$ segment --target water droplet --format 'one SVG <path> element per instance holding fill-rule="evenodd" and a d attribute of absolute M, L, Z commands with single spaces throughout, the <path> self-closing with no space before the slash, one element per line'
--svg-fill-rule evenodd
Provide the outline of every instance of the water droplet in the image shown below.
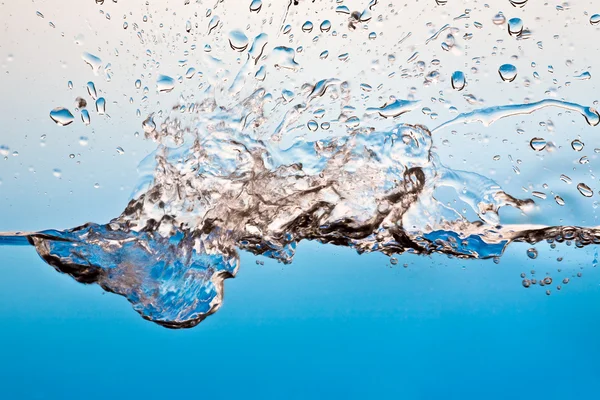
<path fill-rule="evenodd" d="M 318 123 L 316 121 L 312 120 L 311 120 L 307 123 L 307 127 L 312 131 L 316 131 L 318 128 Z"/>
<path fill-rule="evenodd" d="M 41 18 L 44 18 L 44 16 L 40 11 L 36 11 L 36 15 Z"/>
<path fill-rule="evenodd" d="M 302 26 L 302 31 L 306 33 L 308 33 L 312 32 L 313 28 L 313 23 L 310 21 L 306 21 Z"/>
<path fill-rule="evenodd" d="M 191 79 L 196 74 L 196 70 L 194 68 L 190 67 L 186 72 L 185 76 L 187 79 Z"/>
<path fill-rule="evenodd" d="M 536 259 L 538 255 L 538 253 L 536 249 L 534 248 L 529 248 L 527 251 L 527 256 L 531 259 Z"/>
<path fill-rule="evenodd" d="M 583 80 L 587 80 L 591 79 L 591 75 L 589 71 L 588 73 L 587 71 L 575 76 L 574 75 L 574 79 Z"/>
<path fill-rule="evenodd" d="M 73 115 L 67 108 L 59 107 L 53 109 L 50 113 L 50 117 L 57 125 L 62 126 L 66 126 L 72 123 L 74 119 Z"/>
<path fill-rule="evenodd" d="M 90 116 L 88 111 L 84 109 L 84 110 L 81 111 L 81 118 L 82 122 L 86 125 L 89 125 L 91 121 Z"/>
<path fill-rule="evenodd" d="M 150 115 L 143 121 L 142 126 L 145 133 L 151 133 L 156 130 L 156 125 L 153 119 L 153 115 Z"/>
<path fill-rule="evenodd" d="M 106 102 L 104 98 L 102 97 L 101 97 L 97 99 L 95 104 L 96 106 L 96 110 L 99 115 L 103 115 L 107 112 L 105 110 L 106 106 Z"/>
<path fill-rule="evenodd" d="M 595 14 L 590 17 L 590 24 L 592 25 L 596 25 L 600 24 L 600 14 Z"/>
<path fill-rule="evenodd" d="M 52 172 L 54 177 L 59 178 L 61 177 L 62 173 L 60 169 L 58 169 L 54 168 Z"/>
<path fill-rule="evenodd" d="M 88 93 L 93 100 L 96 100 L 97 98 L 97 92 L 95 86 L 93 82 L 88 82 L 86 86 Z"/>
<path fill-rule="evenodd" d="M 547 144 L 546 140 L 542 138 L 537 137 L 533 137 L 530 142 L 530 146 L 533 150 L 537 151 L 541 151 L 545 149 Z"/>
<path fill-rule="evenodd" d="M 251 4 L 250 5 L 250 11 L 253 12 L 257 12 L 257 13 L 261 10 L 262 6 L 262 1 L 260 0 L 252 0 Z"/>
<path fill-rule="evenodd" d="M 521 19 L 519 18 L 511 18 L 508 22 L 508 31 L 511 36 L 520 36 L 523 31 L 523 23 Z"/>
<path fill-rule="evenodd" d="M 220 21 L 220 19 L 218 16 L 214 16 L 209 22 L 208 31 L 209 36 L 211 32 L 215 29 L 216 29 Z"/>
<path fill-rule="evenodd" d="M 141 80 L 139 79 L 138 78 L 135 82 L 135 87 L 136 89 L 140 89 L 142 84 Z"/>
<path fill-rule="evenodd" d="M 498 71 L 503 81 L 508 82 L 513 82 L 517 75 L 517 69 L 514 65 L 510 64 L 504 64 L 500 66 Z"/>
<path fill-rule="evenodd" d="M 501 25 L 505 23 L 506 21 L 506 19 L 502 12 L 500 12 L 494 16 L 492 20 L 495 25 Z"/>
<path fill-rule="evenodd" d="M 248 46 L 248 39 L 246 35 L 242 32 L 238 30 L 234 30 L 229 33 L 229 43 L 231 48 L 236 51 L 241 52 L 245 50 Z"/>
<path fill-rule="evenodd" d="M 331 23 L 329 20 L 325 20 L 320 24 L 320 28 L 321 32 L 329 32 L 331 28 Z"/>
<path fill-rule="evenodd" d="M 295 60 L 295 51 L 294 49 L 282 46 L 278 46 L 273 49 L 272 54 L 275 61 L 274 65 L 278 68 L 282 68 L 289 69 L 295 71 L 298 69 L 299 65 Z"/>
<path fill-rule="evenodd" d="M 172 91 L 174 89 L 175 85 L 175 80 L 172 78 L 168 76 L 164 75 L 159 75 L 158 79 L 157 80 L 157 89 L 159 93 L 168 93 Z"/>
<path fill-rule="evenodd" d="M 121 148 L 120 146 L 116 148 L 116 150 L 119 155 L 123 155 L 125 152 L 122 147 Z"/>
<path fill-rule="evenodd" d="M 593 196 L 593 192 L 590 187 L 583 183 L 579 183 L 577 186 L 577 188 L 582 195 L 586 197 L 591 197 Z"/>
<path fill-rule="evenodd" d="M 531 281 L 528 279 L 523 279 L 522 283 L 523 287 L 528 288 L 531 286 Z"/>
<path fill-rule="evenodd" d="M 466 84 L 465 74 L 461 71 L 455 71 L 452 75 L 451 80 L 452 88 L 458 91 L 459 91 L 463 90 Z"/>
<path fill-rule="evenodd" d="M 511 5 L 515 6 L 513 7 L 521 8 L 525 6 L 528 0 L 509 0 Z"/>
<path fill-rule="evenodd" d="M 565 202 L 563 198 L 557 195 L 556 194 L 555 199 L 556 203 L 561 206 L 564 206 L 565 204 Z"/>
<path fill-rule="evenodd" d="M 102 65 L 102 62 L 100 58 L 92 54 L 85 52 L 82 55 L 82 59 L 91 67 L 94 72 L 95 75 L 98 75 L 100 69 Z"/>
<path fill-rule="evenodd" d="M 571 142 L 571 146 L 573 150 L 578 151 L 578 152 L 583 150 L 584 146 L 584 143 L 577 139 L 576 139 Z"/>

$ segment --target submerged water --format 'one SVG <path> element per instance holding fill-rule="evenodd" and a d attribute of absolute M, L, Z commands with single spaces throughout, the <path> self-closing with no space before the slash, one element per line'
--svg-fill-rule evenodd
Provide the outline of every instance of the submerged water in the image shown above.
<path fill-rule="evenodd" d="M 528 242 L 527 257 L 538 258 L 537 242 L 580 247 L 599 244 L 594 164 L 600 151 L 593 145 L 600 121 L 594 94 L 586 91 L 591 60 L 532 54 L 557 41 L 568 43 L 598 33 L 594 18 L 571 11 L 572 34 L 563 40 L 545 25 L 570 10 L 507 0 L 502 14 L 482 3 L 433 1 L 400 6 L 375 0 L 369 2 L 249 1 L 246 7 L 227 1 L 185 4 L 176 10 L 146 4 L 141 15 L 123 12 L 122 33 L 105 48 L 83 51 L 78 69 L 87 68 L 89 81 L 65 85 L 78 99 L 72 108 L 58 104 L 50 110 L 47 122 L 68 129 L 77 123 L 93 128 L 100 118 L 137 118 L 142 135 L 157 146 L 139 165 L 140 181 L 121 214 L 107 222 L 89 223 L 72 229 L 0 234 L 0 245 L 32 244 L 45 262 L 83 283 L 98 283 L 104 290 L 125 296 L 142 317 L 170 328 L 192 328 L 222 305 L 225 279 L 236 276 L 243 251 L 290 263 L 301 240 L 354 248 L 358 253 L 381 252 L 396 266 L 397 254 L 410 253 L 413 257 L 438 253 L 461 259 L 499 259 L 511 242 Z M 522 287 L 543 286 L 547 295 L 563 287 L 574 273 L 558 271 L 552 266 L 543 277 L 523 273 Z M 93 4 L 106 19 L 131 7 L 106 1 Z M 479 147 L 493 139 L 500 141 L 493 154 L 483 154 Z M 494 165 L 504 157 L 511 162 L 499 171 Z M 552 16 L 542 22 L 536 16 L 540 11 Z M 136 109 L 121 109 L 122 98 Z M 463 166 L 452 160 L 460 155 Z M 131 52 L 124 40 L 137 49 Z M 573 26 L 581 19 L 586 26 Z"/>

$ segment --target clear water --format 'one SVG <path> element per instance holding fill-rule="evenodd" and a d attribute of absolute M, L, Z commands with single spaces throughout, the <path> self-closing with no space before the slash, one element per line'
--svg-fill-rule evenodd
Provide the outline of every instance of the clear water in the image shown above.
<path fill-rule="evenodd" d="M 295 306 L 281 307 L 282 315 L 322 315 L 342 322 L 345 309 L 363 310 L 364 324 L 372 323 L 373 311 L 356 299 L 339 306 L 340 299 L 363 298 L 374 304 L 404 304 L 407 330 L 426 324 L 429 312 L 440 315 L 444 298 L 463 317 L 476 309 L 468 302 L 480 302 L 486 314 L 499 302 L 504 329 L 520 322 L 510 319 L 510 307 L 544 307 L 547 313 L 556 313 L 582 296 L 596 296 L 597 189 L 594 167 L 600 151 L 594 69 L 598 29 L 591 3 L 557 5 L 508 0 L 499 4 L 433 1 L 412 4 L 348 1 L 286 1 L 208 2 L 155 3 L 94 2 L 74 11 L 67 5 L 3 5 L 7 12 L 3 86 L 22 101 L 3 99 L 5 132 L 0 142 L 4 166 L 0 172 L 6 215 L 0 238 L 3 252 L 24 257 L 17 245 L 32 245 L 45 262 L 76 280 L 124 296 L 143 318 L 171 328 L 190 328 L 218 310 L 237 288 L 227 279 L 246 272 L 255 279 L 235 297 L 285 291 L 304 294 Z M 407 386 L 408 397 L 435 398 L 434 392 Z M 241 304 L 238 313 L 257 314 L 260 306 Z M 300 274 L 282 283 L 280 268 Z M 589 329 L 573 322 L 571 335 L 585 334 Z M 438 323 L 446 327 L 468 320 L 449 318 Z M 315 275 L 328 277 L 327 284 L 311 281 Z M 321 291 L 327 291 L 325 306 L 318 305 Z M 35 94 L 25 103 L 25 86 Z M 358 264 L 372 264 L 358 274 Z M 401 393 L 389 387 L 384 393 Z"/>

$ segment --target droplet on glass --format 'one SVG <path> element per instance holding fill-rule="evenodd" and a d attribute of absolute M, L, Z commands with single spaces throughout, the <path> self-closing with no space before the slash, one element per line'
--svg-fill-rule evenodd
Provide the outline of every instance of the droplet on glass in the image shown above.
<path fill-rule="evenodd" d="M 583 150 L 584 146 L 584 143 L 577 139 L 576 139 L 571 142 L 571 146 L 573 150 L 578 151 L 578 152 Z"/>
<path fill-rule="evenodd" d="M 238 30 L 232 30 L 229 35 L 229 39 L 230 47 L 234 50 L 240 52 L 245 51 L 248 46 L 248 39 L 246 35 L 242 32 Z"/>
<path fill-rule="evenodd" d="M 577 188 L 581 194 L 585 197 L 591 197 L 593 196 L 593 192 L 589 186 L 588 186 L 584 183 L 579 183 L 577 186 Z"/>
<path fill-rule="evenodd" d="M 520 36 L 523 31 L 523 23 L 521 19 L 519 18 L 511 18 L 508 22 L 508 31 L 511 36 Z"/>
<path fill-rule="evenodd" d="M 172 78 L 168 76 L 164 75 L 159 75 L 158 79 L 157 80 L 157 89 L 159 93 L 168 93 L 172 91 L 174 89 L 175 85 L 175 80 Z"/>
<path fill-rule="evenodd" d="M 81 111 L 81 118 L 82 122 L 86 125 L 90 125 L 91 121 L 89 113 L 86 109 L 85 109 Z"/>
<path fill-rule="evenodd" d="M 533 150 L 537 151 L 541 151 L 545 149 L 547 144 L 546 140 L 542 138 L 537 137 L 533 137 L 530 142 L 530 146 Z"/>
<path fill-rule="evenodd" d="M 507 82 L 511 82 L 514 81 L 517 75 L 517 69 L 514 65 L 510 64 L 504 64 L 499 67 L 499 68 L 498 72 L 503 81 Z"/>
<path fill-rule="evenodd" d="M 302 26 L 302 31 L 306 33 L 310 33 L 313 29 L 313 23 L 310 21 L 306 21 Z"/>
<path fill-rule="evenodd" d="M 596 25 L 600 24 L 600 14 L 595 14 L 590 17 L 590 24 L 592 25 Z"/>
<path fill-rule="evenodd" d="M 53 109 L 50 113 L 50 117 L 57 125 L 62 126 L 66 126 L 72 123 L 74 119 L 73 114 L 66 108 L 62 107 L 58 107 Z"/>
<path fill-rule="evenodd" d="M 329 32 L 331 28 L 331 23 L 329 20 L 325 20 L 320 24 L 320 28 L 321 32 Z"/>
<path fill-rule="evenodd" d="M 106 112 L 106 102 L 104 98 L 102 97 L 101 97 L 97 99 L 95 104 L 96 106 L 96 110 L 99 115 L 104 115 Z"/>
<path fill-rule="evenodd" d="M 250 5 L 250 11 L 253 12 L 257 12 L 257 13 L 261 10 L 262 6 L 262 1 L 260 0 L 252 0 L 251 4 Z"/>
<path fill-rule="evenodd" d="M 452 88 L 458 91 L 459 91 L 463 90 L 466 84 L 465 74 L 461 71 L 456 71 L 451 75 L 451 80 Z"/>

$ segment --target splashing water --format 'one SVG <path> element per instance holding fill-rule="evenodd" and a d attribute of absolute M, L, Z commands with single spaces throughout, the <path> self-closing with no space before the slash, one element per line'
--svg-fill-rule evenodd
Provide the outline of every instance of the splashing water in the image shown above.
<path fill-rule="evenodd" d="M 49 265 L 83 283 L 96 283 L 106 290 L 126 297 L 142 317 L 170 328 L 193 327 L 222 305 L 224 280 L 237 274 L 240 250 L 291 263 L 298 243 L 305 240 L 354 248 L 360 253 L 379 252 L 387 255 L 440 253 L 467 259 L 499 258 L 510 242 L 573 241 L 582 246 L 600 243 L 600 229 L 586 227 L 504 223 L 500 209 L 510 209 L 526 214 L 537 206 L 533 199 L 513 197 L 480 171 L 460 170 L 446 166 L 436 144 L 452 133 L 448 128 L 481 122 L 485 128 L 510 116 L 528 115 L 550 107 L 569 113 L 578 113 L 590 128 L 600 124 L 600 117 L 595 108 L 549 97 L 517 104 L 478 107 L 458 114 L 458 101 L 447 108 L 458 116 L 446 118 L 431 130 L 423 124 L 397 120 L 421 106 L 412 88 L 406 98 L 370 94 L 376 87 L 379 92 L 385 78 L 396 79 L 396 74 L 416 80 L 425 88 L 443 85 L 458 97 L 467 87 L 465 73 L 451 69 L 439 71 L 440 60 L 436 58 L 427 66 L 414 46 L 404 66 L 393 66 L 397 56 L 386 53 L 387 67 L 378 62 L 371 65 L 372 76 L 358 74 L 349 79 L 340 78 L 339 66 L 357 56 L 343 45 L 335 46 L 339 31 L 357 33 L 379 5 L 376 0 L 363 10 L 353 11 L 340 5 L 327 20 L 307 19 L 320 5 L 291 2 L 274 11 L 263 1 L 249 1 L 240 11 L 263 19 L 269 11 L 282 22 L 271 32 L 251 33 L 237 26 L 227 26 L 227 10 L 220 2 L 206 14 L 204 38 L 221 35 L 223 59 L 213 56 L 220 42 L 206 42 L 202 56 L 203 74 L 181 61 L 185 78 L 156 73 L 156 95 L 167 96 L 188 80 L 205 79 L 193 101 L 185 99 L 169 110 L 150 110 L 142 125 L 146 138 L 157 142 L 157 149 L 140 164 L 141 181 L 122 214 L 105 224 L 90 223 L 70 230 L 0 234 L 0 245 L 31 244 Z M 436 46 L 444 53 L 462 52 L 457 33 L 463 28 L 453 23 L 430 29 L 420 37 L 419 47 Z M 301 61 L 307 51 L 331 51 L 317 44 L 326 37 L 338 56 L 328 62 L 340 64 L 307 74 L 310 64 Z M 518 80 L 517 68 L 512 61 L 489 69 L 504 87 Z M 437 199 L 437 192 L 450 189 L 470 209 L 474 218 Z M 55 108 L 49 115 L 57 125 L 68 126 L 76 119 L 68 109 Z M 106 98 L 98 96 L 94 82 L 85 85 L 99 115 L 106 114 Z M 548 140 L 532 134 L 525 143 L 537 154 L 553 148 Z M 524 27 L 520 18 L 512 18 L 504 35 L 522 37 Z M 102 68 L 101 58 L 85 52 L 83 58 L 97 76 Z M 293 36 L 312 35 L 316 47 L 292 45 Z M 469 106 L 484 103 L 470 92 L 459 98 Z M 489 25 L 502 25 L 507 21 L 503 13 L 490 16 Z M 576 189 L 586 198 L 594 195 L 592 188 L 581 182 Z M 196 31 L 189 19 L 181 29 L 189 36 Z M 83 124 L 92 124 L 88 109 L 80 111 Z M 143 81 L 133 76 L 131 87 L 140 92 Z M 521 8 L 528 2 L 515 0 L 506 3 Z M 563 197 L 554 195 L 549 198 L 564 207 Z M 436 0 L 445 13 L 453 6 Z M 438 116 L 428 108 L 423 113 L 433 120 Z M 418 35 L 402 32 L 402 41 Z M 537 191 L 532 196 L 543 200 L 547 195 Z M 469 89 L 475 87 L 477 79 L 469 77 Z M 364 38 L 380 39 L 366 30 Z M 447 102 L 440 93 L 435 104 Z M 537 250 L 531 249 L 527 254 L 537 258 Z M 467 19 L 472 11 L 456 18 Z"/>

